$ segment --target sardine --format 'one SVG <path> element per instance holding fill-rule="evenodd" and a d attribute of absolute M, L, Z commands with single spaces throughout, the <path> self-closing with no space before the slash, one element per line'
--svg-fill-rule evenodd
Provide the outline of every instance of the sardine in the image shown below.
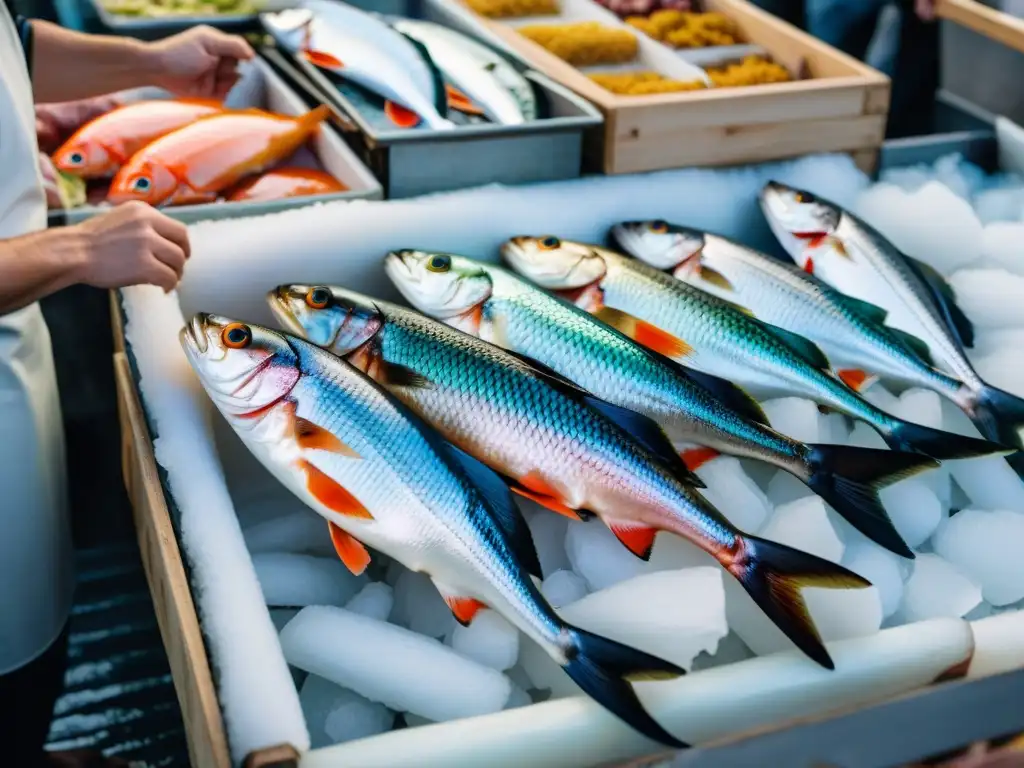
<path fill-rule="evenodd" d="M 917 451 L 937 459 L 963 458 L 1005 452 L 1005 447 L 990 442 L 949 433 L 901 420 L 876 408 L 832 374 L 829 362 L 819 348 L 803 337 L 757 320 L 742 308 L 700 290 L 642 262 L 601 247 L 547 237 L 514 237 L 502 247 L 502 254 L 515 270 L 543 287 L 557 291 L 643 345 L 699 371 L 755 387 L 762 391 L 805 397 L 865 421 L 881 434 L 891 448 L 903 451 Z"/>
<path fill-rule="evenodd" d="M 506 351 L 418 313 L 339 288 L 322 286 L 282 286 L 267 296 L 280 321 L 368 373 L 451 442 L 506 477 L 516 492 L 577 520 L 584 513 L 596 514 L 633 554 L 648 560 L 658 531 L 668 531 L 685 538 L 709 553 L 745 587 L 764 612 L 811 658 L 830 669 L 833 665 L 798 590 L 803 585 L 849 588 L 867 587 L 868 582 L 831 562 L 740 532 L 674 471 L 655 437 L 661 432 L 643 416 L 602 401 L 557 374 L 533 366 Z"/>
<path fill-rule="evenodd" d="M 943 277 L 929 266 L 900 252 L 881 234 L 855 216 L 831 202 L 776 182 L 768 183 L 760 196 L 761 206 L 775 235 L 794 260 L 804 269 L 844 293 L 879 305 L 889 312 L 889 323 L 916 337 L 936 361 L 963 385 L 957 392 L 947 395 L 968 415 L 984 437 L 1018 450 L 1008 460 L 1018 473 L 1024 472 L 1021 431 L 1024 426 L 1024 400 L 983 382 L 968 360 L 963 348 L 973 346 L 973 326 L 957 305 L 953 289 Z"/>
<path fill-rule="evenodd" d="M 546 365 L 584 389 L 612 403 L 645 414 L 663 426 L 674 441 L 699 445 L 681 454 L 691 470 L 721 453 L 767 462 L 798 477 L 868 537 L 904 557 L 914 556 L 894 527 L 877 496 L 877 489 L 914 473 L 937 466 L 934 460 L 920 455 L 832 445 L 805 445 L 771 429 L 761 408 L 745 391 L 726 381 L 690 369 L 655 354 L 561 298 L 554 296 L 500 267 L 453 254 L 406 250 L 389 254 L 385 270 L 406 299 L 419 310 L 475 336 Z"/>
<path fill-rule="evenodd" d="M 326 519 L 338 554 L 353 573 L 361 573 L 371 560 L 366 545 L 386 554 L 411 570 L 429 575 L 455 616 L 465 626 L 485 606 L 498 611 L 545 650 L 585 692 L 643 734 L 674 747 L 685 746 L 649 717 L 628 680 L 675 678 L 684 672 L 675 665 L 565 623 L 544 599 L 517 554 L 533 544 L 522 540 L 521 518 L 503 483 L 488 469 L 443 441 L 411 412 L 349 364 L 305 341 L 261 327 L 200 313 L 179 334 L 187 356 L 216 407 L 259 461 L 301 500 Z"/>

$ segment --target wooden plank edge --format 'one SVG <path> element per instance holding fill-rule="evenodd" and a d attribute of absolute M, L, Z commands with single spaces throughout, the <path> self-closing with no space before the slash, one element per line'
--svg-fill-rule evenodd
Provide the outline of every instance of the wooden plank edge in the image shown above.
<path fill-rule="evenodd" d="M 125 341 L 124 330 L 122 319 L 120 297 L 120 291 L 116 289 L 112 289 L 108 291 L 111 319 L 111 325 L 113 336 L 113 347 L 115 353 L 125 353 Z"/>
<path fill-rule="evenodd" d="M 291 744 L 282 744 L 254 751 L 247 756 L 243 764 L 243 768 L 298 768 L 301 754 Z"/>
<path fill-rule="evenodd" d="M 1024 52 L 1024 20 L 986 6 L 974 0 L 937 0 L 935 10 L 937 16 L 968 28 L 990 39 L 1020 52 Z"/>
<path fill-rule="evenodd" d="M 113 355 L 118 395 L 118 409 L 122 432 L 123 468 L 125 483 L 131 503 L 141 555 L 183 717 L 192 765 L 204 768 L 231 768 L 227 738 L 196 611 L 160 482 L 150 436 L 125 352 Z"/>

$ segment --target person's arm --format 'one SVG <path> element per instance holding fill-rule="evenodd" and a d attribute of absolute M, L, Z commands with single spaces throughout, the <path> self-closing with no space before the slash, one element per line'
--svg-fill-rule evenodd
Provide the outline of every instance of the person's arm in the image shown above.
<path fill-rule="evenodd" d="M 223 97 L 235 81 L 234 66 L 238 61 L 251 58 L 254 54 L 244 39 L 207 27 L 198 27 L 159 42 L 147 43 L 124 37 L 92 35 L 71 31 L 45 21 L 35 20 L 30 22 L 32 34 L 27 44 L 35 101 L 40 102 L 71 101 L 146 86 L 162 86 L 182 96 Z"/>
<path fill-rule="evenodd" d="M 50 294 L 74 284 L 82 283 L 101 288 L 116 288 L 140 284 L 154 284 L 169 292 L 179 281 L 190 252 L 186 226 L 169 218 L 144 203 L 126 203 L 112 211 L 74 226 L 55 228 L 24 236 L 0 241 L 0 315 L 22 308 Z"/>

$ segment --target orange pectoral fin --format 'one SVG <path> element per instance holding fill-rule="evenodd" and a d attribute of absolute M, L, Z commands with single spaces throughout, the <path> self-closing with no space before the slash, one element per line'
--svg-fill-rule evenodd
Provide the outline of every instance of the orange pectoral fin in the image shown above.
<path fill-rule="evenodd" d="M 353 458 L 361 458 L 359 454 L 345 444 L 335 435 L 302 417 L 294 417 L 296 441 L 301 449 L 315 449 L 333 452 L 342 455 Z"/>
<path fill-rule="evenodd" d="M 583 520 L 578 512 L 569 507 L 558 498 L 558 493 L 548 485 L 538 471 L 532 471 L 518 480 L 521 487 L 511 487 L 512 491 L 525 498 L 529 498 L 549 510 L 565 516 L 576 521 Z"/>
<path fill-rule="evenodd" d="M 348 516 L 365 519 L 373 519 L 372 515 L 353 495 L 331 478 L 307 461 L 302 460 L 298 462 L 307 475 L 307 488 L 316 500 L 332 511 Z"/>
<path fill-rule="evenodd" d="M 404 128 L 412 128 L 418 125 L 421 121 L 420 116 L 414 112 L 392 101 L 386 101 L 384 110 L 385 114 L 397 127 Z"/>
<path fill-rule="evenodd" d="M 450 84 L 446 84 L 446 89 L 448 104 L 450 108 L 468 114 L 479 116 L 484 116 L 484 111 L 462 92 Z"/>
<path fill-rule="evenodd" d="M 680 456 L 689 471 L 694 471 L 710 461 L 721 455 L 718 451 L 705 447 L 696 447 L 698 448 L 688 449 L 681 452 Z"/>
<path fill-rule="evenodd" d="M 879 377 L 858 369 L 840 369 L 836 371 L 839 378 L 849 387 L 855 391 L 860 392 L 864 391 L 877 381 Z"/>
<path fill-rule="evenodd" d="M 638 343 L 656 352 L 672 359 L 676 359 L 687 356 L 693 352 L 693 348 L 683 340 L 649 323 L 615 309 L 605 307 L 597 311 L 596 315 L 599 319 L 615 328 Z"/>
<path fill-rule="evenodd" d="M 609 528 L 622 544 L 636 556 L 645 561 L 649 560 L 657 532 L 654 528 L 616 523 L 610 523 Z"/>
<path fill-rule="evenodd" d="M 302 52 L 303 57 L 309 62 L 315 66 L 325 69 L 332 70 L 339 70 L 344 68 L 344 63 L 333 55 L 321 51 L 307 50 Z"/>
<path fill-rule="evenodd" d="M 812 257 L 808 256 L 805 261 L 803 268 L 804 271 L 809 274 L 814 274 L 814 262 Z"/>
<path fill-rule="evenodd" d="M 479 610 L 488 606 L 474 598 L 450 596 L 444 596 L 444 600 L 452 612 L 458 622 L 463 626 L 468 626 L 472 621 Z"/>
<path fill-rule="evenodd" d="M 369 564 L 371 559 L 367 550 L 363 544 L 332 522 L 328 521 L 329 531 L 335 550 L 339 557 L 352 573 L 357 576 L 361 575 Z"/>

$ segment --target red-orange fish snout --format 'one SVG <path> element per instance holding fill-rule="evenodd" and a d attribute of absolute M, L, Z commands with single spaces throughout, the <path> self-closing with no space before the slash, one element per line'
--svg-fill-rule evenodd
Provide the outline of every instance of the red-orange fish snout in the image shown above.
<path fill-rule="evenodd" d="M 129 163 L 118 172 L 111 185 L 108 195 L 108 201 L 114 204 L 118 204 L 134 200 L 148 203 L 155 206 L 161 204 L 173 195 L 180 185 L 179 177 L 165 166 L 148 162 Z"/>

